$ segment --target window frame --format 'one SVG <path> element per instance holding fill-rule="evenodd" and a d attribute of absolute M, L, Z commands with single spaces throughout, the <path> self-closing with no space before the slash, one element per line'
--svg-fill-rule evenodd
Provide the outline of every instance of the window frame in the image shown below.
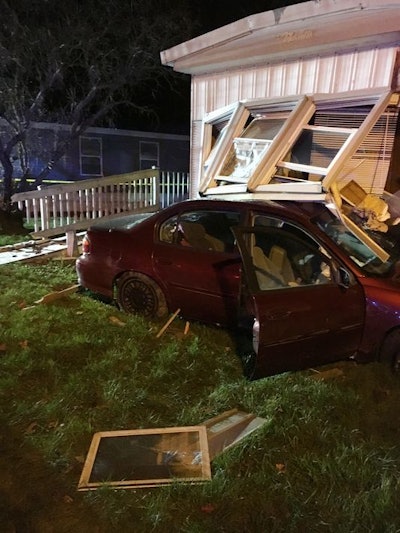
<path fill-rule="evenodd" d="M 327 201 L 336 204 L 338 214 L 345 226 L 353 232 L 384 262 L 389 255 L 361 229 L 354 226 L 341 208 L 342 204 L 337 182 L 344 164 L 352 157 L 389 104 L 392 97 L 392 91 L 385 88 L 378 88 L 345 93 L 300 95 L 273 99 L 256 99 L 237 102 L 235 106 L 207 115 L 203 122 L 203 142 L 215 122 L 230 114 L 230 118 L 218 147 L 211 150 L 209 140 L 207 145 L 210 152 L 203 150 L 201 165 L 201 179 L 199 189 L 200 194 L 221 197 L 236 194 L 237 199 L 254 198 L 263 199 Z M 259 112 L 274 114 L 288 111 L 288 117 L 268 148 L 264 150 L 252 174 L 245 183 L 235 183 L 225 176 L 219 183 L 219 174 L 236 138 L 240 137 L 250 116 Z M 334 134 L 340 133 L 348 136 L 327 165 L 323 167 L 301 164 L 285 161 L 285 157 L 292 150 L 302 131 L 310 130 Z M 317 110 L 336 110 L 355 106 L 367 106 L 371 109 L 359 128 L 341 128 L 326 126 L 315 126 L 310 123 Z M 293 170 L 321 176 L 316 181 L 276 175 L 278 169 Z"/>
<path fill-rule="evenodd" d="M 160 143 L 156 141 L 145 141 L 139 140 L 139 166 L 140 170 L 146 170 L 150 168 L 159 168 L 160 152 Z M 145 157 L 146 150 L 143 150 L 144 145 L 152 145 L 156 148 L 156 152 L 157 156 L 154 160 L 154 158 Z M 150 166 L 142 164 L 147 161 L 150 162 Z"/>
<path fill-rule="evenodd" d="M 102 137 L 94 136 L 79 136 L 79 151 L 80 171 L 81 176 L 103 176 L 103 141 Z M 96 141 L 99 146 L 99 153 L 97 154 L 85 153 L 84 144 L 85 141 Z M 85 160 L 93 161 L 97 161 L 98 163 L 99 172 L 86 172 L 84 167 L 85 167 Z"/>

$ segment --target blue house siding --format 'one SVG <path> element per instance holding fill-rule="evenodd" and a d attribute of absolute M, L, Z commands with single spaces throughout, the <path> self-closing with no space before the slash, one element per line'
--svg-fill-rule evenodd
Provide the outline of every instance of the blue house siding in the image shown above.
<path fill-rule="evenodd" d="M 190 147 L 189 136 L 182 135 L 102 128 L 89 128 L 80 138 L 72 142 L 68 152 L 56 163 L 45 179 L 52 180 L 74 181 L 96 177 L 126 173 L 158 165 L 162 170 L 182 172 L 188 172 Z M 27 144 L 30 151 L 29 156 L 29 166 L 32 176 L 37 176 L 50 160 L 57 141 L 68 135 L 69 126 L 65 125 L 36 123 L 28 133 Z M 21 176 L 22 172 L 20 163 L 15 150 L 14 173 L 15 177 Z M 0 134 L 8 129 L 4 124 L 0 124 Z"/>

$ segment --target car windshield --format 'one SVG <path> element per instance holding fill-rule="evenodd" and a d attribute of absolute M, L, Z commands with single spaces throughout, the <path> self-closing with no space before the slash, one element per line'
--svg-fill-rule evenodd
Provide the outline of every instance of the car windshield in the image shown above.
<path fill-rule="evenodd" d="M 387 275 L 392 268 L 394 264 L 399 258 L 398 246 L 396 244 L 396 240 L 390 235 L 384 233 L 368 231 L 367 232 L 390 256 L 388 260 L 384 262 L 368 247 L 341 222 L 333 213 L 327 209 L 313 219 L 313 222 L 339 246 L 352 260 L 359 267 L 368 275 L 383 276 Z"/>

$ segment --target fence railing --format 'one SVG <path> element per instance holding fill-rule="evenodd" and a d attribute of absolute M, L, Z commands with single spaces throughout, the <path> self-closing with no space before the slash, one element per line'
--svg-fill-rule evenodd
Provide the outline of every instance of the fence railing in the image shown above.
<path fill-rule="evenodd" d="M 13 195 L 12 201 L 17 203 L 20 210 L 24 212 L 27 223 L 33 224 L 34 230 L 33 237 L 47 237 L 61 234 L 65 232 L 87 229 L 97 218 L 110 219 L 125 214 L 153 211 L 189 197 L 189 177 L 187 173 L 169 172 L 152 169 L 124 174 L 44 187 L 34 191 L 22 192 Z"/>
<path fill-rule="evenodd" d="M 160 207 L 163 208 L 182 200 L 189 198 L 190 190 L 190 184 L 189 173 L 183 172 L 179 172 L 161 171 L 160 174 L 159 189 Z"/>

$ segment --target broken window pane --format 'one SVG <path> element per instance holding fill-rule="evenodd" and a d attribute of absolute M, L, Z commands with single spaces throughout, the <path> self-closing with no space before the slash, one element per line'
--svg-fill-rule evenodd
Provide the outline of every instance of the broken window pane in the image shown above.
<path fill-rule="evenodd" d="M 132 430 L 96 433 L 93 437 L 78 487 L 79 490 L 90 490 L 105 484 L 117 487 L 127 488 L 155 486 L 176 481 L 196 482 L 210 479 L 211 475 L 209 460 L 206 427 L 198 426 L 182 428 L 167 428 L 151 430 Z"/>

